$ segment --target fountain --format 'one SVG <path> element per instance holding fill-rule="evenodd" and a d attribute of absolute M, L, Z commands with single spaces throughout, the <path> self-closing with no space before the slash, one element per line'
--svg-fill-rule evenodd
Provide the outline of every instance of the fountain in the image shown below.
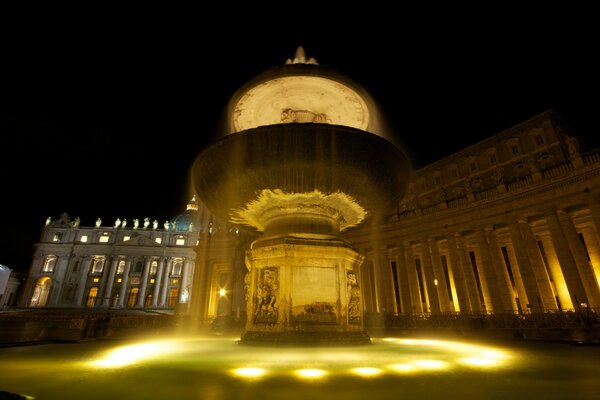
<path fill-rule="evenodd" d="M 338 73 L 306 58 L 303 49 L 299 48 L 294 59 L 261 74 L 241 88 L 232 98 L 230 117 L 230 132 L 200 154 L 193 165 L 193 180 L 198 194 L 211 212 L 230 223 L 262 233 L 246 254 L 247 324 L 241 339 L 242 343 L 324 343 L 349 344 L 368 343 L 370 339 L 364 327 L 359 268 L 364 258 L 341 237 L 341 232 L 359 225 L 365 221 L 379 219 L 401 200 L 409 177 L 409 164 L 404 154 L 380 134 L 376 110 L 370 97 L 360 86 Z"/>
<path fill-rule="evenodd" d="M 372 109 L 359 88 L 335 73 L 307 61 L 301 52 L 294 63 L 267 72 L 246 86 L 234 98 L 233 131 L 201 154 L 195 164 L 196 183 L 208 207 L 228 221 L 263 232 L 247 253 L 248 321 L 241 343 L 364 343 L 372 341 L 373 345 L 357 347 L 305 346 L 278 348 L 237 346 L 237 337 L 215 336 L 183 337 L 169 331 L 131 340 L 87 340 L 77 344 L 60 342 L 28 346 L 0 347 L 0 398 L 22 393 L 29 399 L 194 399 L 385 399 L 480 398 L 493 399 L 570 398 L 597 399 L 600 388 L 600 348 L 516 340 L 512 342 L 461 338 L 382 337 L 370 339 L 364 330 L 358 268 L 363 257 L 341 238 L 340 232 L 381 216 L 402 194 L 408 171 L 406 159 L 392 144 L 373 133 Z M 346 113 L 348 103 L 356 106 Z"/>

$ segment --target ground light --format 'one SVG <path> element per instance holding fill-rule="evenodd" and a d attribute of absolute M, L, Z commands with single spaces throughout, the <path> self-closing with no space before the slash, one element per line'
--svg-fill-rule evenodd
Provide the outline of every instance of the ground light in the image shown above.
<path fill-rule="evenodd" d="M 380 400 L 415 399 L 442 399 L 530 400 L 534 398 L 557 399 L 596 399 L 600 389 L 600 347 L 589 347 L 519 341 L 485 342 L 423 338 L 372 338 L 372 344 L 346 347 L 337 346 L 289 347 L 240 345 L 237 338 L 205 336 L 116 342 L 109 340 L 0 348 L 0 390 L 28 395 L 32 398 L 48 400 L 126 398 L 130 400 L 195 399 L 328 400 L 335 399 L 354 400 L 373 398 Z"/>

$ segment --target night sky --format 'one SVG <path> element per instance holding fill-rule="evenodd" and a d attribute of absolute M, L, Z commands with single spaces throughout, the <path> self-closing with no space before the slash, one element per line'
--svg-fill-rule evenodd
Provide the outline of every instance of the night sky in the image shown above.
<path fill-rule="evenodd" d="M 182 11 L 178 18 L 137 18 L 107 18 L 100 21 L 28 21 L 11 32 L 9 43 L 3 49 L 2 107 L 0 111 L 0 181 L 2 190 L 0 263 L 17 270 L 26 270 L 46 217 L 58 218 L 62 212 L 81 218 L 83 226 L 91 226 L 99 216 L 109 226 L 117 218 L 167 220 L 184 210 L 188 197 L 187 173 L 197 154 L 218 136 L 227 101 L 237 88 L 262 71 L 286 61 L 300 44 L 321 64 L 336 69 L 360 83 L 379 104 L 400 147 L 410 155 L 414 168 L 419 168 L 552 108 L 576 131 L 585 150 L 599 146 L 596 128 L 599 100 L 598 24 L 587 10 L 554 10 L 544 13 L 484 13 L 479 18 L 451 19 L 441 16 L 401 14 L 386 23 L 364 16 L 375 29 L 353 20 L 317 18 L 310 14 L 302 21 L 247 23 L 237 29 L 232 21 L 216 31 L 203 23 L 208 16 L 197 18 Z"/>

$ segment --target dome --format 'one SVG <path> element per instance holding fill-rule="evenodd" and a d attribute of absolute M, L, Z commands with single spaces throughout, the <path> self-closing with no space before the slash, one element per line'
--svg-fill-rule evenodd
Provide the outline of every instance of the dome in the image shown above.
<path fill-rule="evenodd" d="M 179 214 L 171 220 L 171 230 L 177 232 L 200 232 L 200 224 L 195 215 L 185 213 L 183 214 Z"/>
<path fill-rule="evenodd" d="M 200 232 L 200 222 L 198 214 L 198 200 L 195 194 L 193 196 L 186 206 L 186 210 L 184 213 L 176 215 L 170 222 L 170 230 L 177 232 Z"/>

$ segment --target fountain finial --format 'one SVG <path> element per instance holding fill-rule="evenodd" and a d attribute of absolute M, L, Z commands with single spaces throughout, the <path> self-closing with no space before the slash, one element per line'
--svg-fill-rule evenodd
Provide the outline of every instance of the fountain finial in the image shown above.
<path fill-rule="evenodd" d="M 299 46 L 296 50 L 296 52 L 293 59 L 288 59 L 285 64 L 313 64 L 318 65 L 318 63 L 315 58 L 312 57 L 307 60 L 305 51 L 303 47 L 304 46 Z"/>

